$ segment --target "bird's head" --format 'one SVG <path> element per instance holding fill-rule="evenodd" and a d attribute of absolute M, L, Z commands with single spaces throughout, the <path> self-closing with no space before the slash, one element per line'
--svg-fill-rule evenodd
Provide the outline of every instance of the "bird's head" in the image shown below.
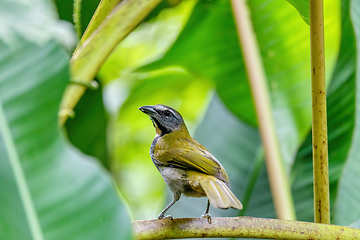
<path fill-rule="evenodd" d="M 176 111 L 176 110 L 170 107 L 163 105 L 156 105 L 152 106 L 143 106 L 138 109 L 142 111 L 142 112 L 148 115 L 152 121 L 154 126 L 156 129 L 156 133 L 161 136 L 175 131 L 179 131 L 186 130 L 187 133 L 187 130 L 184 121 L 180 113 Z"/>

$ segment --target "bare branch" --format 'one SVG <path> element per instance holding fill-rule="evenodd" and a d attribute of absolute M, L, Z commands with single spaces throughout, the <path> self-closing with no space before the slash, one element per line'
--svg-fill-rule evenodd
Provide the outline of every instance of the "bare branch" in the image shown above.
<path fill-rule="evenodd" d="M 247 217 L 235 217 L 231 218 L 223 217 L 213 217 L 210 225 L 206 218 L 181 218 L 170 220 L 171 219 L 133 221 L 133 227 L 134 237 L 139 240 L 156 239 L 203 238 L 247 238 L 280 239 L 360 239 L 360 230 L 352 228 L 334 225 L 320 224 L 305 222 L 285 220 Z"/>

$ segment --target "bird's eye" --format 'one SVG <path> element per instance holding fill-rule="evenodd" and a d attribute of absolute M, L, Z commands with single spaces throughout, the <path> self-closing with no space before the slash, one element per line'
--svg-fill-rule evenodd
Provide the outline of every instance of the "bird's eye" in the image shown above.
<path fill-rule="evenodd" d="M 168 110 L 165 110 L 164 113 L 165 116 L 170 116 L 171 114 L 172 113 Z"/>

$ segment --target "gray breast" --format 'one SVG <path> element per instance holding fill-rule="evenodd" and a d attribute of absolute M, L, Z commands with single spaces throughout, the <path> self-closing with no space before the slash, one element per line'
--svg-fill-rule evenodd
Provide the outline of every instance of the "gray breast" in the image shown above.
<path fill-rule="evenodd" d="M 155 147 L 160 137 L 159 135 L 156 135 L 151 145 L 150 150 L 150 155 L 152 160 L 154 164 L 158 169 L 159 171 L 159 166 L 164 166 L 164 164 L 155 159 L 154 154 Z"/>

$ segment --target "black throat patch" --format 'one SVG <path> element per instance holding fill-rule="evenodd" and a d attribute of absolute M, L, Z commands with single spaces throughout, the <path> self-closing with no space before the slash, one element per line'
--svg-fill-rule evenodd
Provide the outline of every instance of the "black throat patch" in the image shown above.
<path fill-rule="evenodd" d="M 161 124 L 157 119 L 153 118 L 151 118 L 153 123 L 154 127 L 160 130 L 161 134 L 159 135 L 162 136 L 166 134 L 171 133 L 171 130 L 168 129 Z"/>

